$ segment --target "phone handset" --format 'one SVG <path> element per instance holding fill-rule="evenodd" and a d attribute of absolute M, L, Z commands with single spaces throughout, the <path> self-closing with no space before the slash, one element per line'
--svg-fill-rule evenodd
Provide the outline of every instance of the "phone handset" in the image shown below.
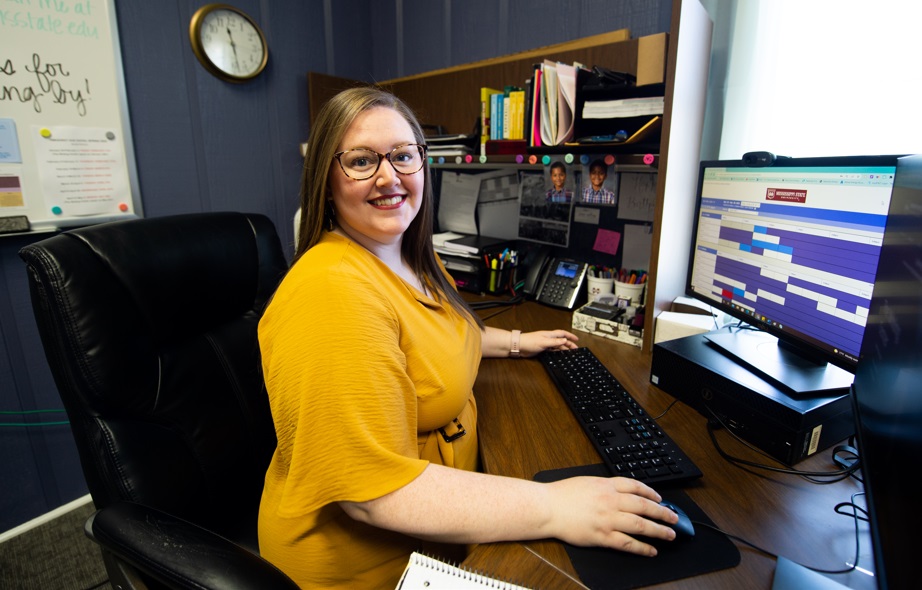
<path fill-rule="evenodd" d="M 588 267 L 586 263 L 571 259 L 551 257 L 547 249 L 537 252 L 528 268 L 523 292 L 534 297 L 537 301 L 549 305 L 569 309 L 573 309 L 584 300 L 583 286 Z"/>
<path fill-rule="evenodd" d="M 548 246 L 542 246 L 528 255 L 522 262 L 527 266 L 525 280 L 522 289 L 523 293 L 528 296 L 535 297 L 544 281 L 551 258 Z"/>

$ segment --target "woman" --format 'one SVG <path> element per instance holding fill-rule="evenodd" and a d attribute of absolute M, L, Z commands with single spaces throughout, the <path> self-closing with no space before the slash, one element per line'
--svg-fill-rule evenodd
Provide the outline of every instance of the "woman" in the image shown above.
<path fill-rule="evenodd" d="M 672 530 L 647 518 L 676 522 L 674 514 L 657 504 L 661 497 L 643 484 L 627 479 L 577 478 L 550 485 L 477 473 L 477 415 L 472 389 L 481 357 L 532 356 L 546 349 L 575 348 L 576 336 L 563 330 L 518 334 L 484 326 L 453 289 L 431 246 L 433 199 L 420 126 L 411 111 L 394 96 L 371 87 L 342 91 L 321 110 L 313 126 L 303 172 L 300 237 L 295 260 L 259 324 L 264 373 L 279 442 L 268 471 L 259 516 L 260 552 L 304 587 L 343 588 L 394 588 L 412 550 L 440 553 L 450 545 L 554 537 L 582 545 L 602 545 L 651 556 L 656 551 L 628 534 L 673 539 Z"/>

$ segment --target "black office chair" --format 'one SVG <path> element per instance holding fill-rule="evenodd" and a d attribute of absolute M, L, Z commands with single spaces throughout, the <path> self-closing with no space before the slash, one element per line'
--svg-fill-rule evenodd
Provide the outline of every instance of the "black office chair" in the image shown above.
<path fill-rule="evenodd" d="M 261 373 L 256 328 L 265 305 L 288 267 L 275 228 L 265 216 L 237 213 L 204 213 L 108 223 L 64 232 L 23 248 L 19 254 L 27 264 L 32 302 L 43 346 L 72 428 L 86 481 L 98 512 L 86 523 L 87 533 L 100 544 L 113 587 L 188 588 L 297 588 L 285 575 L 258 556 L 256 522 L 264 477 L 276 440 Z"/>

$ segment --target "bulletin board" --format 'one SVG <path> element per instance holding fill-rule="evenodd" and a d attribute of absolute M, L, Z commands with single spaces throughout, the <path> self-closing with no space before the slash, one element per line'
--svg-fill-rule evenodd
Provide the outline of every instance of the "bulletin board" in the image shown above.
<path fill-rule="evenodd" d="M 26 216 L 33 231 L 85 225 L 142 215 L 116 20 L 114 0 L 7 0 L 0 5 L 0 218 Z"/>

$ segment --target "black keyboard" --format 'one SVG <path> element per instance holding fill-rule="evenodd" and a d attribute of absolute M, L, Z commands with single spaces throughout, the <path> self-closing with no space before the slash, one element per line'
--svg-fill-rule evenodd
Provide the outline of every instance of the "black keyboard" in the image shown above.
<path fill-rule="evenodd" d="M 546 369 L 606 465 L 613 475 L 634 478 L 650 485 L 681 482 L 700 477 L 702 473 L 685 454 L 642 408 L 588 348 L 582 347 L 575 349 L 543 352 L 537 357 Z"/>

